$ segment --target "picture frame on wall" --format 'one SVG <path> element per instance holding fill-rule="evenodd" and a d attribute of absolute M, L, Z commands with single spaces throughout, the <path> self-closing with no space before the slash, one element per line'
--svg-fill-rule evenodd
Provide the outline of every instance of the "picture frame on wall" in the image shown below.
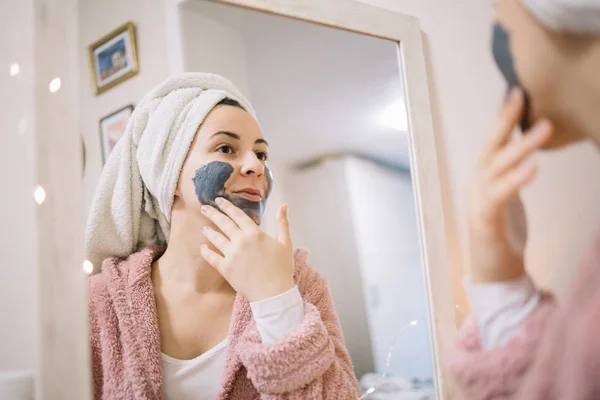
<path fill-rule="evenodd" d="M 119 140 L 125 132 L 129 119 L 134 109 L 134 105 L 130 104 L 102 118 L 99 123 L 100 127 L 100 134 L 102 153 L 102 164 L 105 164 L 111 152 Z"/>
<path fill-rule="evenodd" d="M 128 22 L 114 30 L 89 46 L 89 58 L 92 83 L 92 87 L 94 94 L 98 95 L 123 82 L 138 74 L 139 70 L 136 37 L 136 30 L 135 26 L 132 22 Z"/>

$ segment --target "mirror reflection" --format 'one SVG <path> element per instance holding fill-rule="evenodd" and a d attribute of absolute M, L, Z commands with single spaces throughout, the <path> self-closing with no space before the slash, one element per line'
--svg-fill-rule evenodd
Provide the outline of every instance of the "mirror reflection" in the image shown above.
<path fill-rule="evenodd" d="M 434 370 L 427 303 L 409 159 L 409 125 L 397 43 L 306 22 L 200 0 L 182 2 L 178 14 L 180 42 L 168 44 L 179 50 L 184 72 L 163 81 L 164 76 L 145 76 L 149 84 L 130 105 L 110 91 L 127 91 L 135 76 L 144 74 L 144 65 L 138 65 L 137 44 L 146 38 L 135 34 L 135 24 L 126 24 L 90 47 L 95 94 L 87 94 L 84 116 L 101 115 L 99 142 L 95 132 L 86 132 L 87 151 L 93 154 L 86 167 L 86 206 L 90 210 L 86 231 L 86 252 L 93 273 L 89 287 L 93 373 L 96 398 L 141 395 L 148 399 L 163 393 L 167 399 L 206 399 L 311 398 L 435 399 Z"/>

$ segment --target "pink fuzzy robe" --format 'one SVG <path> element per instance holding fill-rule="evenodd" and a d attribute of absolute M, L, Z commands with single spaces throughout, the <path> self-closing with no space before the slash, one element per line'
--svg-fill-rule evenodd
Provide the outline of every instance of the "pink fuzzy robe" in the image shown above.
<path fill-rule="evenodd" d="M 466 399 L 570 400 L 587 400 L 600 399 L 600 236 L 597 237 L 591 251 L 578 272 L 565 303 L 558 307 L 551 295 L 544 294 L 538 307 L 524 323 L 519 334 L 506 347 L 483 352 L 479 346 L 478 329 L 473 317 L 469 317 L 461 329 L 456 340 L 447 353 L 445 363 L 463 390 Z"/>
<path fill-rule="evenodd" d="M 358 399 L 359 391 L 352 364 L 345 346 L 338 318 L 325 280 L 306 262 L 307 252 L 298 249 L 295 253 L 295 281 L 305 301 L 305 316 L 301 325 L 278 342 L 270 345 L 263 345 L 253 320 L 249 302 L 238 295 L 235 301 L 229 334 L 227 364 L 222 376 L 219 399 L 241 400 L 268 399 Z M 95 399 L 164 399 L 163 388 L 160 338 L 151 275 L 151 263 L 163 253 L 159 247 L 151 247 L 130 256 L 127 260 L 112 258 L 104 261 L 102 273 L 89 278 L 89 300 L 94 392 Z"/>

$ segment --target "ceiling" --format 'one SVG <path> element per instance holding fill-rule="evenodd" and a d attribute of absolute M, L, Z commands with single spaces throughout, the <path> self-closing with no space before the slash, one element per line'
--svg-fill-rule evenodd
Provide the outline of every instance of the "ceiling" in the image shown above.
<path fill-rule="evenodd" d="M 395 42 L 305 22 L 200 0 L 194 0 L 192 7 L 207 17 L 240 32 L 245 41 L 247 73 L 251 100 L 265 135 L 271 146 L 271 159 L 288 164 L 299 164 L 327 154 L 346 152 L 364 155 L 404 169 L 409 167 L 407 121 L 403 87 L 399 69 L 398 46 Z"/>

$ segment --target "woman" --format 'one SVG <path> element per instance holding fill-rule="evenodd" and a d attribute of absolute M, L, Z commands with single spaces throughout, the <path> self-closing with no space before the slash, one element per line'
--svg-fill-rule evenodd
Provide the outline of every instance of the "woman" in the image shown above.
<path fill-rule="evenodd" d="M 357 399 L 358 387 L 330 294 L 324 279 L 306 263 L 306 251 L 293 251 L 285 205 L 277 214 L 277 239 L 264 234 L 258 227 L 273 182 L 267 165 L 268 147 L 249 103 L 229 81 L 215 75 L 193 73 L 170 79 L 153 89 L 136 108 L 125 133 L 111 154 L 100 180 L 87 228 L 87 256 L 96 265 L 102 263 L 102 272 L 90 278 L 89 295 L 95 399 Z"/>
<path fill-rule="evenodd" d="M 530 183 L 536 174 L 536 166 L 527 159 L 538 150 L 557 148 L 585 139 L 590 139 L 600 146 L 600 2 L 596 0 L 499 0 L 496 5 L 498 22 L 494 35 L 494 55 L 505 78 L 514 89 L 500 110 L 494 131 L 481 156 L 471 185 L 469 209 L 471 275 L 465 284 L 474 312 L 462 328 L 446 361 L 468 399 L 553 399 L 584 400 L 600 398 L 600 343 L 597 339 L 600 329 L 600 235 L 579 271 L 566 302 L 558 307 L 550 294 L 538 292 L 525 271 L 523 253 L 526 233 L 523 212 L 519 200 L 519 191 Z M 519 121 L 527 130 L 519 140 L 512 138 L 511 133 Z"/>

